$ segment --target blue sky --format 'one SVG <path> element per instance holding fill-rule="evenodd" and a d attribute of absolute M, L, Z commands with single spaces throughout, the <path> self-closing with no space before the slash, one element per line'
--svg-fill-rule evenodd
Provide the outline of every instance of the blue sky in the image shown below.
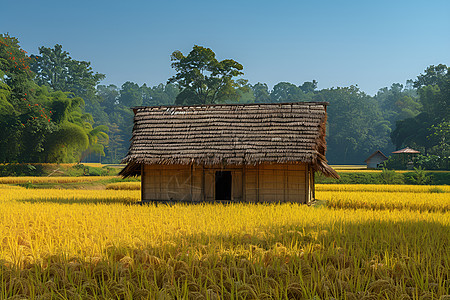
<path fill-rule="evenodd" d="M 90 0 L 69 1 L 27 0 L 17 1 L 3 0 L 0 21 L 0 31 L 18 37 L 23 48 L 30 53 L 37 54 L 39 46 L 51 47 L 58 42 L 74 59 L 90 61 L 95 71 L 106 74 L 106 79 L 101 83 L 121 85 L 127 80 L 152 86 L 166 81 L 174 72 L 170 65 L 170 55 L 175 49 L 187 54 L 195 44 L 211 48 L 216 54 L 218 59 L 232 58 L 244 65 L 244 76 L 250 83 L 265 82 L 271 87 L 278 82 L 285 81 L 299 85 L 305 81 L 318 80 L 320 89 L 338 86 L 358 85 L 365 93 L 374 94 L 378 89 L 396 82 L 404 83 L 408 79 L 413 79 L 429 65 L 442 63 L 450 65 L 450 1 L 397 1 L 393 0 L 367 1 L 210 1 L 132 1 L 116 1 Z"/>

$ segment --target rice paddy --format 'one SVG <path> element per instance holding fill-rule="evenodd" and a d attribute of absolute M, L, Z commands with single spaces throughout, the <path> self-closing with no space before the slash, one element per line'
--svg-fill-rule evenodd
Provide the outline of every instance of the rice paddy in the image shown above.
<path fill-rule="evenodd" d="M 0 177 L 0 184 L 12 184 L 35 183 L 72 183 L 87 182 L 91 182 L 103 180 L 107 180 L 119 177 L 115 176 L 91 176 L 93 177 L 86 176 L 81 177 Z"/>
<path fill-rule="evenodd" d="M 450 194 L 447 186 L 437 187 L 374 186 L 326 185 L 317 186 L 316 197 L 327 205 L 309 206 L 296 204 L 162 205 L 130 205 L 141 198 L 137 183 L 121 183 L 107 190 L 79 190 L 29 189 L 4 184 L 0 186 L 0 299 L 277 299 L 450 299 Z M 430 193 L 433 188 L 441 189 L 442 193 Z"/>

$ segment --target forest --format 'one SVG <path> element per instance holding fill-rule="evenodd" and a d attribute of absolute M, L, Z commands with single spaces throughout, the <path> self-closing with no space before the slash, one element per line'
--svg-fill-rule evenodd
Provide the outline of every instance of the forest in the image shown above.
<path fill-rule="evenodd" d="M 244 77 L 243 66 L 232 59 L 218 60 L 211 49 L 196 45 L 188 55 L 175 50 L 167 61 L 177 73 L 166 81 L 154 86 L 141 85 L 128 81 L 119 86 L 100 84 L 107 76 L 93 70 L 90 62 L 76 60 L 58 44 L 51 47 L 41 46 L 38 53 L 30 55 L 20 47 L 18 38 L 5 34 L 0 34 L 0 129 L 0 163 L 43 163 L 88 162 L 119 163 L 128 150 L 133 124 L 133 113 L 130 108 L 138 106 L 237 103 L 275 103 L 305 101 L 328 101 L 327 158 L 331 164 L 363 164 L 365 159 L 377 149 L 388 155 L 393 151 L 407 146 L 422 152 L 419 158 L 421 165 L 429 169 L 448 169 L 450 132 L 449 111 L 450 87 L 450 68 L 443 64 L 431 65 L 405 84 L 395 83 L 388 87 L 383 87 L 373 96 L 367 94 L 357 86 L 350 86 L 319 89 L 317 80 L 300 83 L 280 82 L 271 88 L 265 83 L 250 84 Z"/>

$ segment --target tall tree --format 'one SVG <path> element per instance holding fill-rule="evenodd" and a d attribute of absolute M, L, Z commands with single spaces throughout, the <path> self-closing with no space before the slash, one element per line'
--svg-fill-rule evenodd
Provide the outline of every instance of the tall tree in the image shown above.
<path fill-rule="evenodd" d="M 305 82 L 301 85 L 299 87 L 305 94 L 309 93 L 313 93 L 317 88 L 318 81 L 314 80 L 310 82 Z"/>
<path fill-rule="evenodd" d="M 402 84 L 398 83 L 393 83 L 390 88 L 386 87 L 380 89 L 375 96 L 375 98 L 379 104 L 383 114 L 384 118 L 388 120 L 391 124 L 391 128 L 395 127 L 395 123 L 396 121 L 417 116 L 420 112 L 422 106 L 419 101 L 417 91 L 412 88 L 404 88 Z"/>
<path fill-rule="evenodd" d="M 212 104 L 227 100 L 239 100 L 240 94 L 236 91 L 245 85 L 247 81 L 237 80 L 233 79 L 242 74 L 243 66 L 237 62 L 231 59 L 227 59 L 220 61 L 216 59 L 215 54 L 211 49 L 195 45 L 190 53 L 186 56 L 179 51 L 174 51 L 171 56 L 172 66 L 178 73 L 169 79 L 167 83 L 176 83 L 181 91 L 176 100 L 176 104 Z"/>
<path fill-rule="evenodd" d="M 281 82 L 277 84 L 276 84 L 273 89 L 270 95 L 271 97 L 272 102 L 296 102 L 301 101 L 304 95 L 303 91 L 298 87 L 295 85 L 291 83 L 285 82 Z"/>
<path fill-rule="evenodd" d="M 361 163 L 374 151 L 378 149 L 382 150 L 389 144 L 389 135 L 390 131 L 389 122 L 383 119 L 377 103 L 373 98 L 363 92 L 358 88 L 354 86 L 342 87 L 321 90 L 316 95 L 313 100 L 329 102 L 330 104 L 327 110 L 328 115 L 327 138 L 327 158 L 333 163 Z"/>
<path fill-rule="evenodd" d="M 174 105 L 176 98 L 180 91 L 174 84 L 164 84 L 160 83 L 159 85 L 152 87 L 148 87 L 144 84 L 141 88 L 143 99 L 143 105 L 149 106 L 160 105 Z"/>
<path fill-rule="evenodd" d="M 257 103 L 267 103 L 271 102 L 270 94 L 269 91 L 268 87 L 266 83 L 262 83 L 258 82 L 258 83 L 254 85 L 251 87 L 254 94 L 256 104 Z"/>
<path fill-rule="evenodd" d="M 423 112 L 426 113 L 438 123 L 449 119 L 450 111 L 450 68 L 443 64 L 440 64 L 436 66 L 432 65 L 426 69 L 424 74 L 420 74 L 414 84 L 418 89 L 420 97 L 420 101 L 423 107 Z"/>
<path fill-rule="evenodd" d="M 122 86 L 120 91 L 120 95 L 117 100 L 119 104 L 120 105 L 127 108 L 133 108 L 131 107 L 141 106 L 143 103 L 143 97 L 141 89 L 138 84 L 132 82 L 126 81 Z"/>
<path fill-rule="evenodd" d="M 53 48 L 43 47 L 38 48 L 40 55 L 31 55 L 31 69 L 36 75 L 36 82 L 40 85 L 45 85 L 50 87 L 54 90 L 60 90 L 66 92 L 71 92 L 75 96 L 81 97 L 87 102 L 95 100 L 95 88 L 98 83 L 105 78 L 104 74 L 97 73 L 92 70 L 91 63 L 86 61 L 79 61 L 72 58 L 68 52 L 62 50 L 62 45 L 56 44 Z"/>
<path fill-rule="evenodd" d="M 428 67 L 423 74 L 420 74 L 414 82 L 414 86 L 418 89 L 419 98 L 421 105 L 421 111 L 417 116 L 398 121 L 395 129 L 391 135 L 392 142 L 399 148 L 405 146 L 420 148 L 423 152 L 444 156 L 449 152 L 445 148 L 447 144 L 442 142 L 445 138 L 446 130 L 436 130 L 436 128 L 447 128 L 447 124 L 450 116 L 450 68 L 442 64 L 438 65 Z"/>

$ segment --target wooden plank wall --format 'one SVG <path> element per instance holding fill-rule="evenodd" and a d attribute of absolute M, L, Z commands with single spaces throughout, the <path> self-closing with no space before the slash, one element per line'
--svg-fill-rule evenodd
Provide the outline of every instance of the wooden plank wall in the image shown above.
<path fill-rule="evenodd" d="M 307 188 L 308 178 L 306 176 L 307 164 L 301 164 L 290 165 L 286 164 L 262 164 L 258 166 L 246 166 L 245 172 L 246 176 L 245 181 L 245 194 L 246 202 L 296 202 L 305 203 L 309 192 Z"/>
<path fill-rule="evenodd" d="M 142 180 L 143 196 L 143 200 L 164 200 L 201 201 L 202 179 L 202 169 L 198 166 L 193 166 L 191 171 L 191 165 L 145 165 L 144 170 L 144 177 Z"/>
<path fill-rule="evenodd" d="M 295 202 L 306 203 L 313 195 L 312 176 L 306 164 L 285 165 L 277 164 L 262 164 L 255 166 L 245 166 L 245 171 L 242 166 L 229 166 L 221 168 L 205 167 L 197 165 L 192 166 L 188 165 L 147 165 L 143 168 L 142 189 L 142 200 L 163 200 L 168 201 L 172 200 L 191 201 L 215 201 L 215 171 L 231 171 L 232 177 L 232 201 L 259 202 Z"/>

